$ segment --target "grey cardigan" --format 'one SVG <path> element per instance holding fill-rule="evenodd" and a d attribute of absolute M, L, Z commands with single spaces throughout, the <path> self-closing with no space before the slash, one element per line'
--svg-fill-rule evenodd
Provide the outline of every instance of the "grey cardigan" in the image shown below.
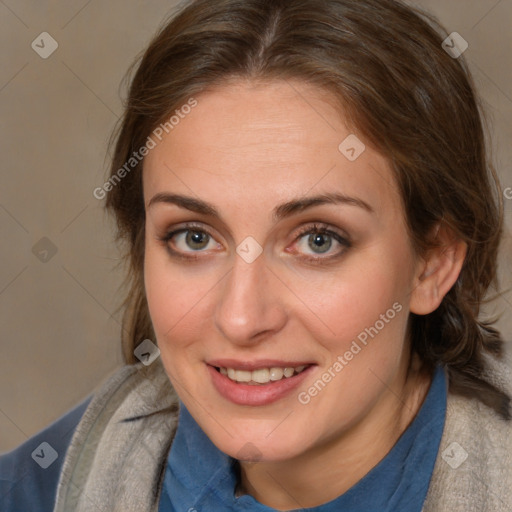
<path fill-rule="evenodd" d="M 59 481 L 54 512 L 157 512 L 159 499 L 169 450 L 176 431 L 179 409 L 178 397 L 174 391 L 159 359 L 146 368 L 142 363 L 121 367 L 96 393 L 76 429 L 66 455 Z M 503 421 L 491 410 L 477 401 L 449 394 L 445 426 L 423 512 L 512 512 L 512 422 Z M 503 364 L 494 362 L 493 380 L 505 388 L 510 381 L 508 370 Z"/>

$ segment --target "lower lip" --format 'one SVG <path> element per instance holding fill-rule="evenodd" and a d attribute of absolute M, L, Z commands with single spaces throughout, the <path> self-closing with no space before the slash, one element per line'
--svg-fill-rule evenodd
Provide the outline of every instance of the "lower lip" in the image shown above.
<path fill-rule="evenodd" d="M 313 369 L 314 365 L 307 368 L 300 373 L 291 377 L 282 379 L 278 381 L 272 381 L 267 384 L 252 385 L 234 382 L 211 366 L 207 365 L 211 377 L 215 388 L 226 399 L 238 405 L 260 406 L 272 403 L 288 395 L 301 384 Z"/>

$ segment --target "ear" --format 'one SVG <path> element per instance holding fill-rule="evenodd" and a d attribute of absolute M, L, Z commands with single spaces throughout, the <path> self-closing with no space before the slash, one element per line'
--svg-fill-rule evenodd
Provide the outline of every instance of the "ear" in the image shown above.
<path fill-rule="evenodd" d="M 420 315 L 426 315 L 436 310 L 445 296 L 455 283 L 460 273 L 467 253 L 467 244 L 456 236 L 450 228 L 444 224 L 438 224 L 434 229 L 433 240 L 435 247 L 429 249 L 425 255 L 419 258 L 410 301 L 410 312 Z"/>

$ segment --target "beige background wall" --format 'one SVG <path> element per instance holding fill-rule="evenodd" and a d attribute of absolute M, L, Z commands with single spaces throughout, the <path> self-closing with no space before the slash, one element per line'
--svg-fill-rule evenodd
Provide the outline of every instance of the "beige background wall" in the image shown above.
<path fill-rule="evenodd" d="M 0 272 L 0 452 L 13 448 L 73 407 L 122 364 L 119 339 L 118 289 L 122 274 L 113 268 L 118 259 L 109 224 L 104 217 L 101 203 L 93 197 L 93 189 L 103 183 L 106 167 L 106 142 L 121 111 L 119 85 L 124 72 L 177 2 L 160 0 L 151 2 L 82 0 L 54 2 L 42 0 L 5 0 L 0 3 L 0 71 L 1 147 L 0 200 L 1 259 Z M 466 54 L 494 126 L 492 135 L 496 163 L 505 187 L 512 187 L 512 65 L 512 0 L 422 0 L 415 3 L 435 13 L 450 32 L 457 31 L 470 43 Z M 502 253 L 502 285 L 512 287 L 512 198 L 505 201 L 508 231 Z M 512 293 L 496 301 L 495 310 L 506 312 L 499 324 L 507 338 L 512 340 Z M 58 44 L 57 50 L 45 60 L 30 45 L 41 32 L 48 32 Z M 39 53 L 52 48 L 45 35 L 44 49 L 38 37 Z"/>

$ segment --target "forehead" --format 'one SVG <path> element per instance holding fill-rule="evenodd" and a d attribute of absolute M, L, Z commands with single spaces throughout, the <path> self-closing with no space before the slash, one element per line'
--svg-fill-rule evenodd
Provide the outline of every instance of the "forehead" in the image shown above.
<path fill-rule="evenodd" d="M 196 97 L 197 105 L 181 118 L 145 158 L 143 179 L 146 205 L 152 194 L 164 191 L 184 193 L 205 197 L 216 195 L 217 200 L 239 205 L 257 201 L 272 208 L 276 202 L 299 196 L 313 195 L 335 191 L 345 194 L 362 196 L 377 208 L 393 207 L 398 201 L 397 191 L 388 162 L 347 125 L 341 109 L 327 91 L 299 82 L 278 81 L 269 83 L 240 82 L 215 88 Z"/>

